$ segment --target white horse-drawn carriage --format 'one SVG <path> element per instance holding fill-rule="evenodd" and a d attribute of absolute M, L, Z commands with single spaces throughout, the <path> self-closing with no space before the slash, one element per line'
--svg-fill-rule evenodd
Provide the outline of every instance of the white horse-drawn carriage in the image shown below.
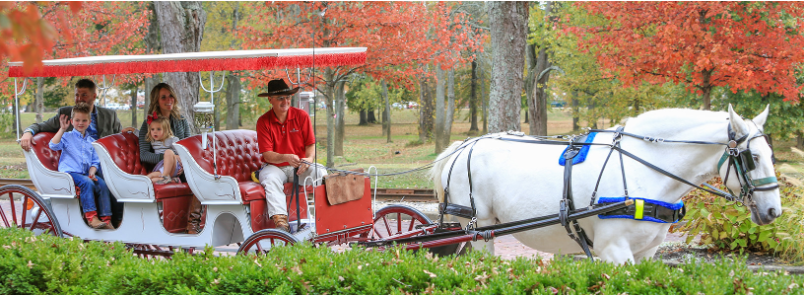
<path fill-rule="evenodd" d="M 682 196 L 695 187 L 745 204 L 751 209 L 753 221 L 764 225 L 782 214 L 770 147 L 762 132 L 768 110 L 751 120 L 744 120 L 730 109 L 728 113 L 687 110 L 664 110 L 649 112 L 629 121 L 627 127 L 593 131 L 581 137 L 554 138 L 525 136 L 516 132 L 491 134 L 454 144 L 438 157 L 431 170 L 441 202 L 441 218 L 434 222 L 417 210 L 403 206 L 391 206 L 373 211 L 367 174 L 344 172 L 339 176 L 362 184 L 358 198 L 336 202 L 324 184 L 309 187 L 310 179 L 285 185 L 292 233 L 276 230 L 267 215 L 264 189 L 250 178 L 261 162 L 254 130 L 227 130 L 192 136 L 176 143 L 187 183 L 155 185 L 146 176 L 148 168 L 140 164 L 137 136 L 128 132 L 100 138 L 93 144 L 101 160 L 104 177 L 112 194 L 124 205 L 123 221 L 116 230 L 94 230 L 85 223 L 73 179 L 57 170 L 59 154 L 47 148 L 53 133 L 36 133 L 32 150 L 25 153 L 29 173 L 38 193 L 21 186 L 10 185 L 0 188 L 0 226 L 16 227 L 91 240 L 124 242 L 140 255 L 170 255 L 174 250 L 240 244 L 240 253 L 268 251 L 273 245 L 305 241 L 330 244 L 355 243 L 363 246 L 380 248 L 399 243 L 410 249 L 435 248 L 438 253 L 448 254 L 460 251 L 456 245 L 469 242 L 493 251 L 493 244 L 485 244 L 496 236 L 512 234 L 529 247 L 551 252 L 594 252 L 603 259 L 620 263 L 651 257 L 665 236 L 669 225 L 683 218 Z M 366 48 L 326 48 L 322 49 L 267 50 L 66 59 L 45 62 L 46 71 L 31 76 L 54 75 L 67 72 L 79 75 L 124 74 L 179 71 L 250 70 L 364 63 Z M 204 205 L 201 231 L 197 234 L 185 234 L 187 207 L 193 195 Z M 731 193 L 700 186 L 717 175 L 723 177 Z M 11 76 L 23 76 L 18 64 L 12 63 Z M 445 215 L 458 216 L 459 223 L 444 219 Z"/>

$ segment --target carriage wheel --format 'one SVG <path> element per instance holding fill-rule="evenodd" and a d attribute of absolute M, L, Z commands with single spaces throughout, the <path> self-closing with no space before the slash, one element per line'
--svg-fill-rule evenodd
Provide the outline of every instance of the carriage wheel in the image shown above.
<path fill-rule="evenodd" d="M 33 231 L 37 234 L 48 233 L 59 237 L 63 237 L 63 233 L 51 209 L 41 196 L 32 190 L 26 187 L 18 185 L 8 185 L 0 187 L 0 227 L 10 228 L 13 227 L 27 229 Z"/>
<path fill-rule="evenodd" d="M 276 246 L 292 246 L 300 241 L 294 236 L 284 231 L 273 229 L 265 229 L 257 232 L 248 237 L 241 245 L 237 252 L 239 254 L 247 255 L 248 254 L 254 253 L 258 255 L 262 255 L 268 253 L 270 249 Z"/>
<path fill-rule="evenodd" d="M 429 218 L 417 209 L 403 205 L 390 205 L 379 210 L 375 213 L 373 230 L 368 235 L 369 239 L 375 240 L 380 239 L 384 239 L 397 234 L 408 232 L 415 230 L 416 225 L 431 224 L 432 222 Z"/>

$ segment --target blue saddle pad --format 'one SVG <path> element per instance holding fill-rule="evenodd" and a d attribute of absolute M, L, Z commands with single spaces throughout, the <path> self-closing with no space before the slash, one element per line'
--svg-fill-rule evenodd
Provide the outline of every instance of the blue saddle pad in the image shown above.
<path fill-rule="evenodd" d="M 572 164 L 575 165 L 584 162 L 591 146 L 589 145 L 585 145 L 581 147 L 579 154 L 574 157 Z M 565 166 L 565 162 L 564 155 L 569 147 L 569 146 L 563 150 L 559 157 L 559 166 Z M 586 136 L 585 143 L 593 143 L 594 139 L 597 132 L 592 132 Z"/>

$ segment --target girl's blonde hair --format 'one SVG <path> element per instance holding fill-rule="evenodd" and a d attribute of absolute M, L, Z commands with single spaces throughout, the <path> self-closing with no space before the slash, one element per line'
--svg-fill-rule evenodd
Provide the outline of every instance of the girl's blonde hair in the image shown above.
<path fill-rule="evenodd" d="M 151 125 L 155 124 L 159 124 L 162 128 L 164 131 L 164 135 L 165 133 L 164 139 L 163 139 L 159 141 L 164 141 L 164 140 L 174 136 L 171 128 L 170 127 L 170 122 L 168 118 L 162 117 L 158 117 L 151 122 L 148 127 L 148 131 L 146 136 L 146 140 L 149 142 L 153 142 L 154 140 L 151 134 L 151 128 L 150 130 Z"/>
<path fill-rule="evenodd" d="M 179 107 L 179 99 L 176 94 L 176 93 L 172 87 L 166 83 L 160 83 L 153 87 L 151 92 L 150 99 L 151 99 L 148 114 L 152 114 L 155 110 L 161 117 L 162 112 L 159 106 L 159 93 L 161 89 L 167 89 L 171 95 L 175 100 L 171 112 L 171 116 L 177 118 L 181 118 Z"/>

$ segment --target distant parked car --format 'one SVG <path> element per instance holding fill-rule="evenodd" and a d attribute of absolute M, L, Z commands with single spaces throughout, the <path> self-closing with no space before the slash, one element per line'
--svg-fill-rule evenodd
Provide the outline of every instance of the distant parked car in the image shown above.
<path fill-rule="evenodd" d="M 561 101 L 558 100 L 550 102 L 551 106 L 557 108 L 562 108 L 566 106 L 566 102 L 565 101 Z"/>

